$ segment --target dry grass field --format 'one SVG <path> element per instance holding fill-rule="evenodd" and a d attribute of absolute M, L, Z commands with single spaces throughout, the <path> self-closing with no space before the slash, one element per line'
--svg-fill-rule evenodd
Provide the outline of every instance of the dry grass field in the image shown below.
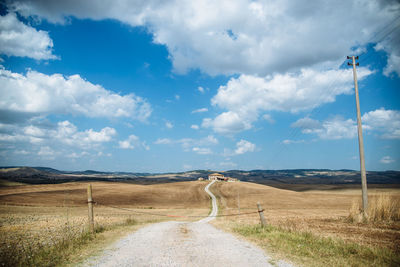
<path fill-rule="evenodd" d="M 265 211 L 264 213 L 268 223 L 296 232 L 307 232 L 323 237 L 339 238 L 347 242 L 365 245 L 372 248 L 376 247 L 385 248 L 400 254 L 400 221 L 381 221 L 370 223 L 357 222 L 349 218 L 350 211 L 360 197 L 360 190 L 352 188 L 330 190 L 324 186 L 321 190 L 303 190 L 299 192 L 246 182 L 229 183 L 219 182 L 212 186 L 211 190 L 218 197 L 221 215 L 238 214 L 240 206 L 240 216 L 220 217 L 212 223 L 228 231 L 235 232 L 234 228 L 240 225 L 259 225 L 259 218 L 256 212 L 256 203 L 260 202 Z M 62 255 L 58 255 L 57 264 L 82 260 L 89 255 L 86 237 L 80 242 L 87 229 L 87 183 L 74 183 L 38 185 L 3 184 L 0 188 L 0 265 L 6 266 L 13 258 L 15 265 L 54 265 L 54 255 L 48 256 L 53 250 L 46 250 L 45 255 L 40 254 L 44 247 L 57 247 L 57 244 L 65 244 L 58 250 L 67 251 Z M 93 182 L 93 199 L 98 203 L 94 206 L 96 226 L 100 236 L 109 236 L 107 240 L 112 240 L 145 224 L 167 220 L 196 220 L 200 218 L 184 216 L 205 216 L 209 213 L 210 203 L 209 197 L 203 190 L 208 181 L 197 181 L 161 184 L 143 185 L 120 183 Z M 371 202 L 374 197 L 383 193 L 394 203 L 400 201 L 400 188 L 377 188 L 369 190 Z M 76 247 L 80 253 L 77 260 L 70 256 L 76 253 Z M 254 214 L 242 215 L 249 212 Z"/>
<path fill-rule="evenodd" d="M 301 231 L 308 231 L 323 236 L 339 237 L 343 239 L 367 245 L 388 247 L 400 253 L 400 222 L 378 222 L 370 224 L 348 222 L 348 217 L 354 202 L 361 198 L 361 190 L 354 189 L 332 190 L 316 190 L 301 192 L 279 189 L 272 187 L 250 183 L 241 182 L 239 183 L 217 183 L 212 189 L 220 198 L 220 205 L 223 210 L 223 214 L 238 214 L 238 204 L 242 213 L 257 210 L 255 203 L 259 202 L 265 210 L 264 214 L 268 223 L 273 225 L 286 226 Z M 222 225 L 234 222 L 253 224 L 260 223 L 258 214 L 242 216 L 222 217 L 215 223 Z M 369 189 L 370 202 L 378 195 L 383 194 L 391 196 L 392 200 L 400 203 L 400 189 L 382 188 L 378 189 Z"/>
<path fill-rule="evenodd" d="M 256 203 L 260 202 L 263 208 L 267 223 L 273 226 L 285 229 L 290 232 L 305 233 L 311 233 L 316 236 L 343 240 L 350 243 L 360 244 L 370 248 L 383 248 L 396 254 L 400 254 L 400 220 L 388 221 L 384 220 L 373 222 L 357 222 L 349 218 L 351 207 L 361 199 L 361 189 L 353 189 L 314 190 L 299 192 L 287 190 L 252 183 L 240 182 L 238 183 L 218 183 L 211 189 L 219 198 L 219 204 L 222 209 L 221 214 L 238 214 L 240 205 L 240 212 L 245 213 L 257 210 Z M 258 213 L 248 215 L 220 217 L 214 223 L 217 227 L 234 232 L 238 225 L 256 225 L 260 223 Z M 394 204 L 396 214 L 399 215 L 400 189 L 386 188 L 369 189 L 370 206 L 375 205 L 375 199 L 382 194 Z M 341 266 L 331 262 L 329 264 Z"/>
<path fill-rule="evenodd" d="M 42 254 L 51 253 L 45 248 L 56 247 L 63 244 L 62 250 L 66 250 L 66 254 L 74 254 L 74 249 L 70 246 L 78 246 L 80 252 L 82 240 L 87 230 L 87 183 L 67 183 L 52 185 L 13 185 L 0 187 L 0 266 L 21 265 L 47 265 L 52 266 L 59 262 L 71 261 L 70 255 L 59 255 L 57 261 L 50 260 L 52 256 Z M 117 183 L 93 182 L 93 199 L 97 202 L 94 207 L 96 231 L 112 230 L 116 227 L 135 225 L 135 229 L 141 225 L 167 220 L 196 220 L 196 217 L 172 217 L 167 215 L 186 216 L 207 216 L 210 204 L 208 195 L 204 192 L 205 182 L 188 182 L 151 185 L 140 185 Z"/>

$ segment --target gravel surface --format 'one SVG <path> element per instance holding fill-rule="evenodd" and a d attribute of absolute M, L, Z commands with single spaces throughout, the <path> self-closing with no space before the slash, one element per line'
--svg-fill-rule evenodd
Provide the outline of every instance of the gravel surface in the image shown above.
<path fill-rule="evenodd" d="M 268 262 L 271 260 L 262 250 L 247 242 L 236 238 L 232 235 L 219 230 L 207 223 L 215 217 L 208 217 L 197 222 L 177 222 L 173 221 L 154 224 L 140 229 L 122 239 L 105 251 L 103 255 L 89 260 L 86 266 L 292 266 L 284 262 L 279 262 L 272 265 Z M 210 216 L 216 216 L 218 211 L 215 197 L 208 189 L 214 183 L 212 182 L 204 189 L 212 198 L 213 209 Z"/>

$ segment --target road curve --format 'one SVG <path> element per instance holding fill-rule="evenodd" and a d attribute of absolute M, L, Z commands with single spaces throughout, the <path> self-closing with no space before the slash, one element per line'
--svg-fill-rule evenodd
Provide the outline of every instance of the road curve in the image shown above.
<path fill-rule="evenodd" d="M 218 212 L 218 207 L 216 198 L 214 194 L 209 190 L 210 186 L 214 184 L 217 181 L 213 180 L 212 182 L 208 184 L 205 188 L 206 193 L 211 197 L 212 203 L 212 208 L 211 212 L 208 217 L 204 218 L 197 222 L 203 223 L 206 223 L 212 220 L 217 216 Z"/>
<path fill-rule="evenodd" d="M 218 212 L 217 202 L 215 196 L 210 192 L 209 188 L 216 181 L 213 181 L 206 186 L 205 190 L 210 196 L 212 200 L 212 211 L 208 217 L 196 222 L 180 222 L 172 221 L 153 224 L 142 228 L 135 232 L 126 236 L 104 251 L 102 255 L 98 257 L 90 259 L 82 265 L 86 266 L 188 266 L 292 266 L 284 262 L 279 261 L 272 265 L 269 263 L 271 259 L 262 250 L 247 242 L 239 239 L 212 226 L 208 222 L 214 219 Z"/>

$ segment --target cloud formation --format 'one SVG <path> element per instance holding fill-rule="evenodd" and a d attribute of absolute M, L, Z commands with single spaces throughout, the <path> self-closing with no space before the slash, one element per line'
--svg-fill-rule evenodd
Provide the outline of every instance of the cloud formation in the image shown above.
<path fill-rule="evenodd" d="M 160 138 L 155 141 L 154 144 L 161 145 L 169 145 L 178 144 L 182 146 L 183 150 L 187 152 L 192 151 L 198 154 L 206 155 L 207 154 L 211 154 L 213 153 L 211 149 L 208 147 L 215 145 L 219 143 L 217 138 L 216 138 L 212 135 L 207 135 L 209 136 L 199 139 L 187 138 L 177 139 L 179 140 L 174 140 L 167 138 Z"/>
<path fill-rule="evenodd" d="M 203 148 L 197 147 L 193 147 L 192 151 L 196 152 L 197 154 L 204 155 L 212 154 L 213 153 L 210 148 Z"/>
<path fill-rule="evenodd" d="M 319 71 L 308 69 L 303 69 L 298 73 L 277 74 L 272 76 L 260 77 L 249 75 L 242 75 L 237 78 L 231 78 L 227 84 L 219 87 L 218 92 L 211 100 L 213 105 L 228 111 L 222 113 L 215 118 L 204 118 L 202 126 L 206 128 L 212 128 L 215 132 L 223 134 L 232 134 L 252 128 L 252 123 L 257 120 L 262 112 L 269 111 L 282 111 L 295 113 L 296 112 L 312 109 L 326 103 L 334 102 L 337 95 L 353 93 L 353 77 L 350 69 L 346 69 Z M 361 80 L 373 72 L 366 68 L 359 68 L 358 72 L 359 80 Z"/>
<path fill-rule="evenodd" d="M 67 1 L 58 1 L 46 0 L 42 1 L 14 0 L 8 2 L 8 8 L 26 16 L 34 15 L 54 23 L 66 23 L 68 16 L 74 16 L 78 18 L 99 20 L 106 19 L 115 19 L 129 25 L 146 27 L 153 36 L 153 42 L 167 47 L 174 69 L 178 73 L 184 73 L 191 69 L 199 69 L 211 75 L 237 73 L 263 75 L 318 65 L 336 65 L 343 60 L 343 55 L 350 54 L 354 47 L 362 46 L 369 42 L 376 32 L 398 15 L 400 4 L 396 1 L 365 0 L 355 1 L 303 1 L 283 1 L 279 0 L 263 1 L 240 0 L 236 1 L 161 1 L 156 0 L 142 1 L 111 0 Z M 385 51 L 389 53 L 399 48 L 399 43 L 392 42 L 385 45 Z"/>
<path fill-rule="evenodd" d="M 379 161 L 384 164 L 389 164 L 394 162 L 396 161 L 389 156 L 385 156 Z"/>
<path fill-rule="evenodd" d="M 119 148 L 126 149 L 134 149 L 138 147 L 141 147 L 145 149 L 145 150 L 149 150 L 150 149 L 148 145 L 147 146 L 145 142 L 141 142 L 139 138 L 135 135 L 131 135 L 125 140 L 117 142 L 119 143 Z"/>
<path fill-rule="evenodd" d="M 10 13 L 4 16 L 0 16 L 0 53 L 9 56 L 27 57 L 39 60 L 56 59 L 57 57 L 52 54 L 53 42 L 46 31 L 39 30 L 39 31 L 32 27 L 26 25 L 20 21 L 18 19 L 15 13 Z"/>
<path fill-rule="evenodd" d="M 256 148 L 256 145 L 248 141 L 242 139 L 238 142 L 236 143 L 236 147 L 235 154 L 238 155 L 243 154 L 249 152 L 254 152 Z"/>
<path fill-rule="evenodd" d="M 203 113 L 208 111 L 208 109 L 206 108 L 201 108 L 199 109 L 193 110 L 192 113 Z"/>
<path fill-rule="evenodd" d="M 8 129 L 8 132 L 0 131 L 0 141 L 3 147 L 8 147 L 7 144 L 12 144 L 11 149 L 19 152 L 16 154 L 26 155 L 34 153 L 40 156 L 50 157 L 48 156 L 66 155 L 65 151 L 69 151 L 70 149 L 91 150 L 102 150 L 102 144 L 111 142 L 117 133 L 115 129 L 110 127 L 105 127 L 98 131 L 92 129 L 88 129 L 80 132 L 75 125 L 68 121 L 62 121 L 51 127 L 45 126 L 38 124 L 31 124 L 23 126 L 7 125 L 1 125 Z M 79 155 L 84 156 L 88 153 L 75 153 L 75 158 Z"/>
<path fill-rule="evenodd" d="M 150 104 L 144 99 L 133 94 L 121 95 L 105 89 L 101 86 L 90 83 L 78 75 L 65 76 L 58 74 L 48 75 L 30 70 L 25 75 L 12 72 L 3 68 L 0 71 L 0 95 L 2 95 L 0 102 L 0 110 L 4 110 L 13 113 L 25 113 L 26 116 L 32 116 L 52 114 L 63 114 L 82 115 L 88 117 L 101 117 L 112 118 L 125 117 L 136 120 L 145 121 L 151 114 L 152 110 Z"/>
<path fill-rule="evenodd" d="M 381 138 L 388 139 L 400 139 L 400 110 L 387 110 L 381 107 L 380 109 L 366 113 L 362 117 L 362 122 L 369 128 L 381 133 Z"/>
<path fill-rule="evenodd" d="M 167 121 L 166 120 L 165 125 L 168 129 L 171 129 L 175 126 L 169 121 Z"/>
<path fill-rule="evenodd" d="M 323 139 L 328 139 L 332 140 L 337 139 L 349 139 L 357 137 L 357 121 L 350 119 L 344 119 L 341 117 L 335 117 L 322 122 L 306 117 L 299 120 L 292 124 L 292 127 L 299 128 L 301 129 L 302 133 L 309 134 L 314 134 Z M 362 117 L 363 130 L 369 132 L 374 132 L 379 134 L 380 138 L 387 139 L 400 139 L 400 111 L 396 110 L 386 110 L 382 108 L 377 110 L 365 113 Z"/>

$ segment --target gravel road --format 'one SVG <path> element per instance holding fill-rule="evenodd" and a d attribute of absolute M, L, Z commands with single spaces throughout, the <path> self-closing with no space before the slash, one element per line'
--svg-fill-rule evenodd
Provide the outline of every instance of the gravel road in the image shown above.
<path fill-rule="evenodd" d="M 215 196 L 208 189 L 215 181 L 206 186 L 205 191 L 212 197 L 212 212 L 208 217 L 197 222 L 177 222 L 173 221 L 154 224 L 140 229 L 122 239 L 109 248 L 99 257 L 91 259 L 87 262 L 86 266 L 292 266 L 284 262 L 279 262 L 272 265 L 268 262 L 271 260 L 262 250 L 247 242 L 236 238 L 232 235 L 217 229 L 208 223 L 217 215 L 218 209 Z"/>

